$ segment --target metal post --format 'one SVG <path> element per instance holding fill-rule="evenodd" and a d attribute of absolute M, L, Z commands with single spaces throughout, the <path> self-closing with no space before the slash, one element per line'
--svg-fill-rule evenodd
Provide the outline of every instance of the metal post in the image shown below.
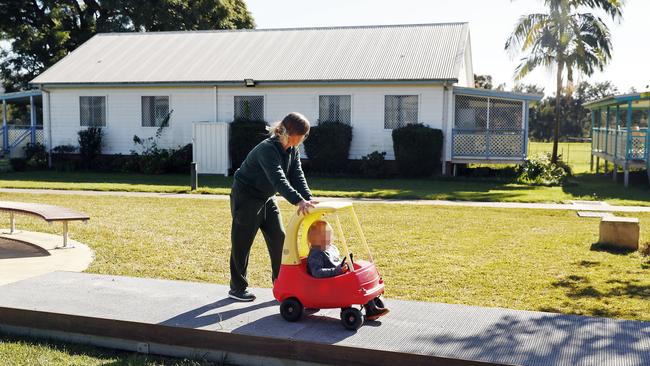
<path fill-rule="evenodd" d="M 618 104 L 616 107 L 615 125 L 614 144 L 614 164 L 616 168 L 616 161 L 618 157 L 618 138 L 620 131 L 619 132 L 620 118 L 620 109 Z"/>
<path fill-rule="evenodd" d="M 3 99 L 2 103 L 3 107 L 3 150 L 8 152 L 9 148 L 9 138 L 8 134 L 7 115 L 7 107 L 6 100 Z"/>
<path fill-rule="evenodd" d="M 598 157 L 596 157 L 596 174 L 600 173 L 599 172 L 600 164 L 600 158 Z"/>
<path fill-rule="evenodd" d="M 68 231 L 68 221 L 63 221 L 63 244 L 62 248 L 64 249 L 73 248 L 73 246 L 69 246 L 68 243 L 68 236 L 69 238 Z"/>
<path fill-rule="evenodd" d="M 30 97 L 30 142 L 32 145 L 36 143 L 36 110 L 34 102 L 34 97 L 32 94 Z"/>
<path fill-rule="evenodd" d="M 632 105 L 632 101 L 629 101 L 627 106 L 626 123 L 626 127 L 627 133 L 625 155 L 626 163 L 627 167 L 627 161 L 632 159 L 631 153 L 632 151 L 632 112 L 633 114 Z"/>
<path fill-rule="evenodd" d="M 606 108 L 606 116 L 605 127 L 606 131 L 605 138 L 605 155 L 609 155 L 609 143 L 608 145 L 609 139 L 609 124 L 610 108 L 608 105 Z M 607 162 L 605 162 L 605 173 L 607 173 Z"/>
<path fill-rule="evenodd" d="M 15 229 L 15 214 L 12 212 L 10 212 L 10 230 L 9 234 L 14 234 L 16 230 Z"/>
<path fill-rule="evenodd" d="M 594 110 L 591 110 L 591 127 L 590 132 L 591 144 L 590 165 L 590 172 L 592 172 L 594 167 L 594 154 L 593 156 L 594 148 L 594 129 L 595 115 Z"/>
<path fill-rule="evenodd" d="M 198 185 L 198 181 L 197 164 L 196 162 L 192 162 L 191 165 L 191 190 L 194 191 L 197 189 Z"/>
<path fill-rule="evenodd" d="M 627 161 L 626 161 L 624 165 L 624 187 L 627 188 L 629 183 L 629 165 Z"/>

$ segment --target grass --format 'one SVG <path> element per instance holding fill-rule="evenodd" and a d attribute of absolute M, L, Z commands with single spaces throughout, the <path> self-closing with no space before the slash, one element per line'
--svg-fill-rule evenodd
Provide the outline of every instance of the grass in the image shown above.
<path fill-rule="evenodd" d="M 650 206 L 650 194 L 645 173 L 632 174 L 631 187 L 627 189 L 605 177 L 588 173 L 590 152 L 588 143 L 561 143 L 560 151 L 573 167 L 576 175 L 569 183 L 562 187 L 550 187 L 518 184 L 502 179 L 486 179 L 463 177 L 440 177 L 429 179 L 375 179 L 308 177 L 310 185 L 317 196 L 327 197 L 402 199 L 429 199 L 514 202 L 565 202 L 571 200 L 603 200 L 613 204 Z M 161 175 L 79 172 L 68 173 L 48 171 L 0 173 L 0 188 L 30 188 L 76 190 L 160 192 L 167 193 L 189 193 L 189 177 L 185 175 Z M 232 183 L 232 177 L 212 176 L 200 176 L 199 181 L 200 188 L 197 193 L 210 194 L 228 194 Z M 530 148 L 531 155 L 551 149 L 552 143 L 531 143 Z"/>
<path fill-rule="evenodd" d="M 0 332 L 0 364 L 15 366 L 37 366 L 54 365 L 77 366 L 94 366 L 107 365 L 116 366 L 120 365 L 129 366 L 165 366 L 169 365 L 180 366 L 202 366 L 215 365 L 214 363 L 189 360 L 172 359 L 104 349 L 100 348 L 54 341 L 36 341 L 30 338 L 5 335 Z"/>
<path fill-rule="evenodd" d="M 559 211 L 451 207 L 385 204 L 357 204 L 357 211 L 386 283 L 387 296 L 391 298 L 601 316 L 650 321 L 646 300 L 650 295 L 650 260 L 637 253 L 611 253 L 593 245 L 597 240 L 598 220 L 579 218 L 573 212 Z M 229 277 L 228 265 L 230 222 L 228 201 L 212 200 L 15 194 L 0 193 L 0 200 L 13 200 L 62 205 L 88 213 L 92 218 L 88 225 L 73 225 L 71 229 L 73 238 L 89 245 L 96 253 L 96 258 L 87 272 L 107 274 L 198 281 L 227 284 Z M 155 361 L 129 358 L 136 356 L 82 350 L 72 347 L 5 338 L 0 339 L 0 364 L 34 364 L 123 364 L 148 365 Z M 250 259 L 249 276 L 252 286 L 270 287 L 270 264 L 262 238 L 258 234 Z M 18 225 L 27 230 L 50 232 L 58 229 L 36 219 L 19 217 Z M 650 214 L 640 214 L 642 241 L 650 241 Z M 288 219 L 292 209 L 288 204 L 282 204 L 284 219 Z"/>

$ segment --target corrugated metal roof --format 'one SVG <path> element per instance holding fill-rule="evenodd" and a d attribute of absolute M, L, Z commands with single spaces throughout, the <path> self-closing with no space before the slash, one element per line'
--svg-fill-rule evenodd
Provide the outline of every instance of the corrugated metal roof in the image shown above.
<path fill-rule="evenodd" d="M 242 82 L 246 77 L 258 81 L 344 81 L 457 80 L 467 41 L 468 23 L 463 23 L 284 29 L 129 33 L 109 33 L 96 35 L 33 80 L 33 84 L 124 83 L 206 82 Z"/>

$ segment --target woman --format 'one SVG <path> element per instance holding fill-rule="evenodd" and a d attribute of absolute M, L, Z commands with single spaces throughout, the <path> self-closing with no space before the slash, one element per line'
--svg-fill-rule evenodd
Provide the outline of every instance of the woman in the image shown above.
<path fill-rule="evenodd" d="M 317 202 L 313 200 L 301 167 L 299 151 L 297 147 L 307 136 L 310 128 L 309 121 L 301 114 L 293 112 L 289 114 L 281 121 L 271 127 L 269 137 L 253 148 L 235 174 L 230 199 L 232 218 L 230 270 L 231 274 L 229 297 L 239 301 L 253 301 L 256 297 L 247 290 L 248 284 L 246 276 L 250 250 L 258 229 L 261 229 L 265 239 L 272 265 L 272 280 L 276 279 L 279 272 L 285 235 L 278 205 L 274 194 L 279 193 L 289 202 L 297 207 L 299 213 L 305 213 Z"/>

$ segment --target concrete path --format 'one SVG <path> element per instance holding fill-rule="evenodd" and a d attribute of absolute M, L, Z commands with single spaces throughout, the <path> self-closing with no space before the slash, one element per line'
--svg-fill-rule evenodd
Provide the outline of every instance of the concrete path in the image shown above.
<path fill-rule="evenodd" d="M 470 207 L 481 207 L 515 209 L 534 209 L 613 212 L 650 212 L 650 206 L 615 206 L 596 201 L 573 201 L 567 204 L 545 203 L 488 202 L 464 201 L 432 200 L 377 199 L 363 198 L 345 198 L 323 197 L 318 199 L 325 201 L 340 200 L 364 203 L 399 204 Z M 18 189 L 0 188 L 1 193 L 51 194 L 62 195 L 105 196 L 139 197 L 152 198 L 201 199 L 212 200 L 229 200 L 229 195 L 162 193 L 146 192 L 100 191 L 68 190 L 33 189 Z"/>
<path fill-rule="evenodd" d="M 368 365 L 448 365 L 603 366 L 650 366 L 650 322 L 633 321 L 437 303 L 385 300 L 392 313 L 378 321 L 368 322 L 355 332 L 344 329 L 339 320 L 339 309 L 327 309 L 306 316 L 294 324 L 283 320 L 270 289 L 251 289 L 259 297 L 253 303 L 237 303 L 227 298 L 228 287 L 214 284 L 63 272 L 0 286 L 0 331 L 43 336 L 151 353 L 204 358 L 249 365 L 296 365 L 295 360 L 325 364 Z"/>
<path fill-rule="evenodd" d="M 94 257 L 94 253 L 88 246 L 73 240 L 69 239 L 68 244 L 75 247 L 68 249 L 56 249 L 62 245 L 62 237 L 58 235 L 20 230 L 13 234 L 7 234 L 8 230 L 0 230 L 0 285 L 6 284 L 56 271 L 82 271 L 88 268 Z"/>

